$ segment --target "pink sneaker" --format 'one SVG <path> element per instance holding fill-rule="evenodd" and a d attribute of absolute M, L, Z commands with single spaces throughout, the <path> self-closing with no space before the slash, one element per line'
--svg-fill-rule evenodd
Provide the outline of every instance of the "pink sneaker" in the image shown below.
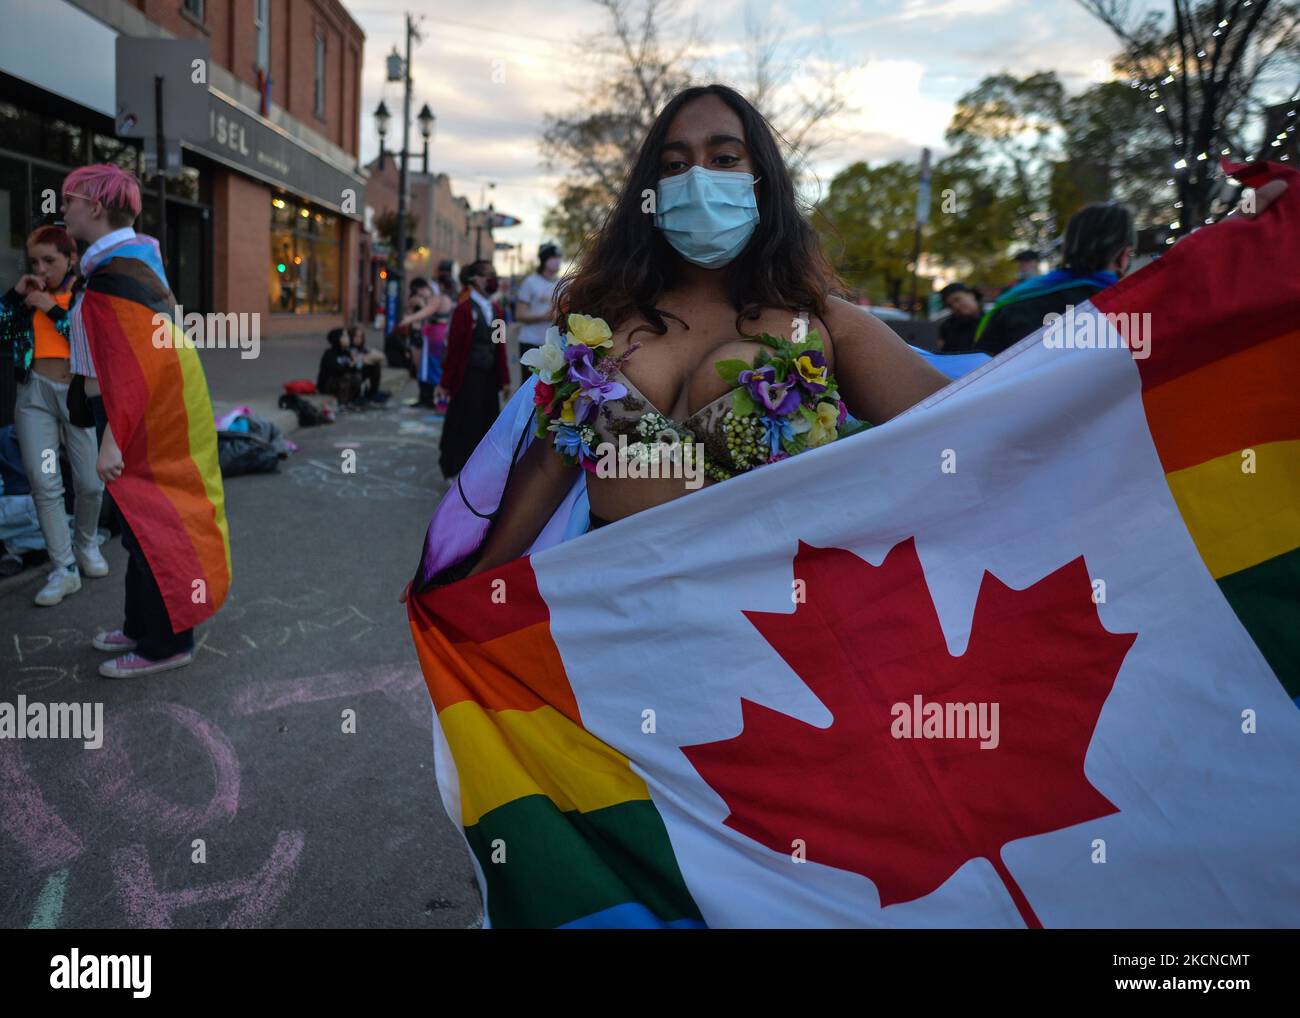
<path fill-rule="evenodd" d="M 130 678 L 183 667 L 193 662 L 193 651 L 189 651 L 159 660 L 150 660 L 132 652 L 103 663 L 99 666 L 99 672 L 102 676 L 110 678 Z"/>
<path fill-rule="evenodd" d="M 134 650 L 137 645 L 136 641 L 130 639 L 120 628 L 112 631 L 99 633 L 92 641 L 92 646 L 99 651 L 121 654 Z"/>

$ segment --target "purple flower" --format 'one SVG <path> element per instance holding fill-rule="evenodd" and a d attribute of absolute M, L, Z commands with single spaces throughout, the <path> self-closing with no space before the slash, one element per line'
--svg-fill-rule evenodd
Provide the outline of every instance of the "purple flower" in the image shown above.
<path fill-rule="evenodd" d="M 608 380 L 598 369 L 593 360 L 592 348 L 582 345 L 571 345 L 565 349 L 565 356 L 569 363 L 568 379 L 579 383 L 579 392 L 573 403 L 573 411 L 577 424 L 587 424 L 595 415 L 597 406 L 606 401 L 620 398 L 628 394 L 624 384 Z"/>
<path fill-rule="evenodd" d="M 784 416 L 793 412 L 801 402 L 793 376 L 789 376 L 781 382 L 777 382 L 775 368 L 769 364 L 760 368 L 743 370 L 738 374 L 738 382 L 746 387 L 749 393 L 771 414 L 778 416 Z"/>
<path fill-rule="evenodd" d="M 738 376 L 738 382 L 748 388 L 752 396 L 756 399 L 761 397 L 757 386 L 763 382 L 775 382 L 775 369 L 770 365 L 766 365 L 760 368 L 742 370 Z"/>

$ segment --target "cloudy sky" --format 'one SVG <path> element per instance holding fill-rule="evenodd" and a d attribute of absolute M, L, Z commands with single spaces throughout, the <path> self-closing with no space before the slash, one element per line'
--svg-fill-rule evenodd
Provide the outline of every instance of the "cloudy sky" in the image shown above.
<path fill-rule="evenodd" d="M 815 169 L 824 182 L 852 161 L 915 157 L 922 145 L 943 153 L 943 135 L 957 98 L 989 73 L 1055 70 L 1072 92 L 1109 77 L 1110 33 L 1072 0 L 781 0 L 754 5 L 753 0 L 678 0 L 682 19 L 694 18 L 704 51 L 724 81 L 742 86 L 746 10 L 751 8 L 782 39 L 778 59 L 790 65 L 793 83 L 819 73 L 834 73 L 849 105 L 829 126 L 835 140 L 820 153 Z M 574 41 L 604 26 L 604 12 L 589 0 L 477 0 L 472 4 L 438 6 L 448 17 L 425 16 L 420 25 L 423 38 L 413 53 L 413 113 L 426 101 L 438 117 L 431 168 L 450 174 L 455 189 L 477 206 L 488 182 L 496 184 L 486 200 L 524 220 L 523 226 L 498 232 L 498 238 L 534 251 L 544 235 L 540 223 L 560 174 L 546 171 L 537 145 L 544 113 L 572 110 L 579 99 L 574 89 L 613 54 L 575 51 Z M 400 117 L 400 88 L 385 81 L 384 57 L 402 42 L 404 5 L 398 0 L 343 0 L 366 33 L 361 156 L 368 161 L 379 149 L 371 113 L 381 99 Z"/>

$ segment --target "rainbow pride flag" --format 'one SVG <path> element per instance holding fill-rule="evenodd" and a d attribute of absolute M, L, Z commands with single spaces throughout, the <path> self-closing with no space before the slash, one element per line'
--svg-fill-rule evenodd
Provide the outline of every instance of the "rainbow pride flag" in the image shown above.
<path fill-rule="evenodd" d="M 230 547 L 212 406 L 199 354 L 172 317 L 176 303 L 167 284 L 155 242 L 140 236 L 117 247 L 87 277 L 81 312 L 109 423 L 123 456 L 124 471 L 108 488 L 138 540 L 163 596 L 173 630 L 181 633 L 219 611 L 232 581 Z M 164 325 L 157 324 L 159 314 L 166 316 Z"/>
<path fill-rule="evenodd" d="M 1300 328 L 1300 175 L 1274 165 L 1235 168 L 1248 185 L 1283 176 L 1290 188 L 1266 213 L 1198 231 L 1149 266 L 883 425 L 704 489 L 455 583 L 427 586 L 468 545 L 454 513 L 435 515 L 407 612 L 433 704 L 436 779 L 444 807 L 466 838 L 492 927 L 1293 927 L 1300 923 L 1300 643 Z"/>
<path fill-rule="evenodd" d="M 1198 240 L 1194 256 L 1168 257 L 1095 296 L 1091 304 L 1103 314 L 1115 315 L 1121 332 L 1149 321 L 1152 357 L 1137 360 L 1147 423 L 1178 510 L 1211 575 L 1290 695 L 1300 704 L 1300 407 L 1300 259 L 1296 253 L 1300 176 L 1289 170 L 1286 201 L 1265 224 L 1230 220 L 1216 226 L 1214 233 Z M 1278 173 L 1258 165 L 1229 167 L 1247 186 L 1259 186 Z M 1244 302 L 1240 298 L 1276 286 L 1272 299 Z M 1239 257 L 1237 241 L 1250 247 L 1252 257 Z M 1144 320 L 1141 314 L 1154 306 L 1160 311 Z M 1182 294 L 1183 300 L 1169 300 L 1171 290 Z"/>

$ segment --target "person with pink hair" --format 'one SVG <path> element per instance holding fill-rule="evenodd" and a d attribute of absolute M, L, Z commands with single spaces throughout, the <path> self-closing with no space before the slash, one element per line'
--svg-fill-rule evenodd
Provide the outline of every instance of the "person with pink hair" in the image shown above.
<path fill-rule="evenodd" d="M 75 169 L 63 182 L 63 214 L 69 234 L 89 245 L 82 259 L 83 277 L 70 317 L 71 370 L 76 378 L 68 402 L 103 429 L 96 469 L 122 512 L 123 544 L 127 554 L 125 619 L 121 628 L 95 636 L 95 649 L 120 655 L 100 665 L 100 674 L 114 679 L 184 667 L 193 661 L 194 625 L 218 611 L 230 583 L 229 541 L 211 405 L 196 349 L 175 339 L 180 327 L 172 319 L 176 301 L 169 287 L 158 242 L 132 229 L 141 211 L 140 188 L 134 176 L 109 163 Z M 173 427 L 177 419 L 187 423 L 183 435 Z"/>

